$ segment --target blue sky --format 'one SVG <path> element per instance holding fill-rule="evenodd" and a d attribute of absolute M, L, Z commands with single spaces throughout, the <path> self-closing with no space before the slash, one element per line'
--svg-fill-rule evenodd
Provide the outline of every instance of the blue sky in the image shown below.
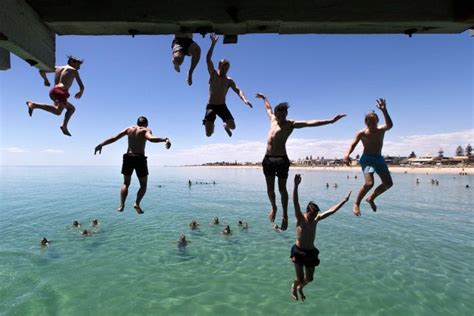
<path fill-rule="evenodd" d="M 100 157 L 92 155 L 95 145 L 136 122 L 138 116 L 147 115 L 154 135 L 170 137 L 174 146 L 167 152 L 162 144 L 148 144 L 149 165 L 173 165 L 199 163 L 210 161 L 258 161 L 263 157 L 269 124 L 262 102 L 254 98 L 256 91 L 265 93 L 273 105 L 283 101 L 290 102 L 289 119 L 327 119 L 339 113 L 346 113 L 347 117 L 333 125 L 295 130 L 288 143 L 288 155 L 293 159 L 308 155 L 331 157 L 341 157 L 357 131 L 363 127 L 363 115 L 375 109 L 375 99 L 385 97 L 395 127 L 386 134 L 383 154 L 407 156 L 413 149 L 418 155 L 435 154 L 441 146 L 447 155 L 453 155 L 457 145 L 474 144 L 473 107 L 473 39 L 467 33 L 450 35 L 415 35 L 411 38 L 401 35 L 241 35 L 237 45 L 223 45 L 220 39 L 214 53 L 214 61 L 227 57 L 231 63 L 229 74 L 255 106 L 251 110 L 230 90 L 227 99 L 227 103 L 236 120 L 237 127 L 232 138 L 228 138 L 217 118 L 215 134 L 210 138 L 205 137 L 202 120 L 208 97 L 208 75 L 204 59 L 211 41 L 196 34 L 194 39 L 202 48 L 201 62 L 195 70 L 193 87 L 186 85 L 187 58 L 180 74 L 175 72 L 171 63 L 171 36 L 111 36 L 105 37 L 57 36 L 56 64 L 65 65 L 67 53 L 86 59 L 80 72 L 86 88 L 82 100 L 70 99 L 77 109 L 68 126 L 74 137 L 64 137 L 59 129 L 62 118 L 37 109 L 31 119 L 27 114 L 25 100 L 49 103 L 48 88 L 44 86 L 37 70 L 12 54 L 12 69 L 0 73 L 1 165 L 119 165 L 127 146 L 126 139 L 105 147 Z M 353 155 L 363 151 L 360 144 Z M 71 95 L 79 89 L 72 86 Z"/>

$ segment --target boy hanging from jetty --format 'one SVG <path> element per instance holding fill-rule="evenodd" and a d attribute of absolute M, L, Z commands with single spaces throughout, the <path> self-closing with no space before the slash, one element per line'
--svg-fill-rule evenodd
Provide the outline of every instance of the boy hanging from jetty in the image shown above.
<path fill-rule="evenodd" d="M 319 215 L 319 208 L 313 201 L 309 202 L 306 208 L 306 212 L 303 214 L 300 208 L 298 193 L 298 188 L 301 182 L 301 175 L 296 174 L 294 180 L 294 188 L 293 197 L 296 221 L 296 241 L 292 248 L 290 257 L 295 266 L 296 277 L 291 286 L 291 295 L 294 300 L 301 298 L 303 302 L 306 298 L 302 288 L 313 280 L 313 276 L 315 271 L 315 267 L 319 265 L 320 261 L 318 257 L 319 251 L 314 245 L 316 234 L 316 227 L 318 222 L 333 214 L 343 206 L 349 199 L 351 192 L 348 193 L 344 199 L 323 213 Z"/>
<path fill-rule="evenodd" d="M 377 207 L 374 201 L 378 196 L 390 188 L 393 184 L 389 170 L 381 154 L 385 132 L 393 127 L 392 121 L 388 113 L 386 105 L 386 100 L 381 98 L 377 100 L 377 108 L 381 110 L 385 120 L 385 125 L 378 125 L 379 121 L 377 114 L 373 112 L 369 113 L 365 116 L 365 123 L 367 127 L 361 130 L 357 133 L 344 158 L 346 164 L 349 165 L 351 160 L 350 155 L 357 145 L 359 141 L 363 142 L 364 150 L 359 162 L 363 171 L 365 179 L 365 183 L 360 190 L 353 207 L 353 213 L 357 216 L 361 216 L 360 203 L 366 194 L 370 191 L 374 184 L 374 172 L 378 174 L 382 182 L 366 200 L 370 205 L 373 211 L 376 212 Z"/>

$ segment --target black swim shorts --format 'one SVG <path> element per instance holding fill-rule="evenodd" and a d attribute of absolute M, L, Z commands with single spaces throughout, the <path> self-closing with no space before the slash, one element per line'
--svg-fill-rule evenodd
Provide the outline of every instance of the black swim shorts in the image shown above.
<path fill-rule="evenodd" d="M 214 122 L 216 118 L 216 114 L 218 116 L 225 122 L 229 120 L 234 120 L 234 119 L 232 115 L 226 105 L 227 104 L 221 104 L 217 105 L 215 104 L 208 104 L 206 108 L 206 111 L 205 116 L 203 121 L 203 125 L 205 125 L 206 121 Z"/>
<path fill-rule="evenodd" d="M 147 157 L 142 154 L 138 154 L 128 153 L 123 155 L 123 160 L 122 169 L 121 173 L 128 176 L 132 176 L 133 170 L 135 170 L 138 177 L 144 177 L 148 175 L 147 158 Z"/>
<path fill-rule="evenodd" d="M 298 247 L 296 244 L 292 246 L 291 251 L 290 257 L 293 263 L 297 264 L 301 266 L 311 267 L 315 267 L 319 265 L 320 261 L 318 257 L 320 251 L 316 248 L 310 249 L 305 249 Z"/>
<path fill-rule="evenodd" d="M 173 39 L 172 43 L 172 47 L 173 53 L 179 51 L 185 55 L 189 55 L 189 51 L 188 50 L 191 44 L 195 42 L 190 38 L 187 38 L 177 37 Z"/>
<path fill-rule="evenodd" d="M 269 155 L 265 155 L 265 156 L 262 162 L 263 170 L 265 176 L 276 176 L 280 178 L 287 179 L 290 165 L 290 161 L 286 155 L 281 156 Z"/>

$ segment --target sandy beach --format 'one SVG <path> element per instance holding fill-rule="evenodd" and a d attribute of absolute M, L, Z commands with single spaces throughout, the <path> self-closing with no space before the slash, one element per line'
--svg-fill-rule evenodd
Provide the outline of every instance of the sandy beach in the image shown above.
<path fill-rule="evenodd" d="M 441 167 L 411 167 L 389 166 L 390 171 L 393 173 L 402 173 L 425 174 L 444 174 L 461 175 L 461 173 L 466 173 L 471 176 L 474 175 L 474 166 L 464 167 L 449 167 L 445 166 Z M 345 166 L 329 167 L 314 166 L 316 167 L 306 166 L 291 166 L 290 169 L 292 170 L 317 171 L 328 171 L 335 172 L 333 171 L 346 172 L 355 172 L 360 173 L 362 169 L 358 166 L 350 167 Z M 260 168 L 262 167 L 257 165 L 253 166 L 228 165 L 230 166 L 186 166 L 186 167 L 209 168 Z"/>

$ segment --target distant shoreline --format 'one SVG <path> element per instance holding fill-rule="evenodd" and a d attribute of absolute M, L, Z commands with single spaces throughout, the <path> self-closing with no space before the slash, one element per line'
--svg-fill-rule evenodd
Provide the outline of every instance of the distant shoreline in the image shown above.
<path fill-rule="evenodd" d="M 411 167 L 389 166 L 390 172 L 395 173 L 432 174 L 446 174 L 459 175 L 463 172 L 470 176 L 474 175 L 474 167 L 449 167 L 445 166 L 441 167 Z M 308 166 L 292 166 L 289 170 L 320 171 L 326 171 L 349 172 L 355 172 L 360 173 L 362 169 L 358 166 L 352 167 L 343 166 L 331 167 L 324 167 L 318 166 L 314 167 Z M 261 166 L 255 165 L 256 166 L 233 165 L 225 166 L 217 165 L 213 166 L 209 165 L 194 165 L 192 166 L 182 166 L 180 167 L 203 168 L 219 168 L 242 169 L 261 169 Z"/>

